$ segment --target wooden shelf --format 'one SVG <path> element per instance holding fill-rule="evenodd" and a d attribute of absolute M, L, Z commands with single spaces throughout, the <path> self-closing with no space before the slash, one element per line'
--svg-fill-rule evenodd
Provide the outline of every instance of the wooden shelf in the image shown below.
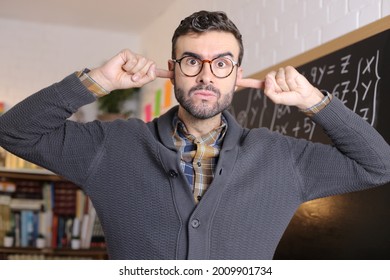
<path fill-rule="evenodd" d="M 47 170 L 41 169 L 14 169 L 0 168 L 0 178 L 22 179 L 30 180 L 47 181 L 63 181 L 66 179 L 64 179 L 60 176 L 53 173 Z"/>
<path fill-rule="evenodd" d="M 62 257 L 68 257 L 74 259 L 78 259 L 76 258 L 83 259 L 88 258 L 92 259 L 101 260 L 107 259 L 107 254 L 105 249 L 101 248 L 79 249 L 80 250 L 66 249 L 61 249 L 45 248 L 41 249 L 35 248 L 28 248 L 10 247 L 8 248 L 4 247 L 0 247 L 0 259 L 7 259 L 7 255 L 43 255 L 46 259 Z"/>

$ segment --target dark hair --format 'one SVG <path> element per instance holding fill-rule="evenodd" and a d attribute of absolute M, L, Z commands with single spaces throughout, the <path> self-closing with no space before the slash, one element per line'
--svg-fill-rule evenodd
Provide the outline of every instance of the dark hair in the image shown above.
<path fill-rule="evenodd" d="M 239 54 L 238 63 L 240 65 L 242 60 L 243 54 L 243 49 L 242 36 L 240 32 L 236 26 L 227 16 L 224 12 L 212 12 L 201 10 L 203 11 L 196 12 L 182 20 L 180 24 L 175 31 L 172 38 L 172 58 L 175 59 L 176 44 L 177 40 L 180 36 L 185 35 L 191 33 L 201 33 L 209 31 L 220 31 L 229 32 L 233 34 L 237 40 L 239 45 L 240 50 Z"/>

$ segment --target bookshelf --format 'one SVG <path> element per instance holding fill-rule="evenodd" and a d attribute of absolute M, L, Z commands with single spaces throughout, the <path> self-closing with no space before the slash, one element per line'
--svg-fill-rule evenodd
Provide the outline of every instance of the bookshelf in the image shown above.
<path fill-rule="evenodd" d="M 89 199 L 76 185 L 49 171 L 39 168 L 10 168 L 0 167 L 0 259 L 106 259 L 107 257 L 104 240 L 104 235 L 92 204 Z M 11 244 L 5 243 L 12 239 Z"/>

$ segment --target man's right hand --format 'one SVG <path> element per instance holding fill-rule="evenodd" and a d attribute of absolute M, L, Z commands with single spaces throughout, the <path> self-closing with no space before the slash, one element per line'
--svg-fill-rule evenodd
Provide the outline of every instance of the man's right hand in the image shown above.
<path fill-rule="evenodd" d="M 141 87 L 147 83 L 153 81 L 156 77 L 169 78 L 173 76 L 172 72 L 167 70 L 157 69 L 154 61 L 150 60 L 127 49 L 125 49 L 112 58 L 102 66 L 91 70 L 89 74 L 94 80 L 108 92 L 118 89 L 124 89 L 128 88 Z"/>

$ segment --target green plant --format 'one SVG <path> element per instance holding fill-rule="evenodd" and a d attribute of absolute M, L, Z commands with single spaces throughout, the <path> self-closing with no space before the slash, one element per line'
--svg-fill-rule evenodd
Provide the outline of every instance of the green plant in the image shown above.
<path fill-rule="evenodd" d="M 98 99 L 99 109 L 101 112 L 106 113 L 118 114 L 121 113 L 129 113 L 127 112 L 123 112 L 123 104 L 128 100 L 132 99 L 139 89 L 135 88 L 132 88 L 128 89 L 121 89 L 112 91 L 111 93 Z"/>

